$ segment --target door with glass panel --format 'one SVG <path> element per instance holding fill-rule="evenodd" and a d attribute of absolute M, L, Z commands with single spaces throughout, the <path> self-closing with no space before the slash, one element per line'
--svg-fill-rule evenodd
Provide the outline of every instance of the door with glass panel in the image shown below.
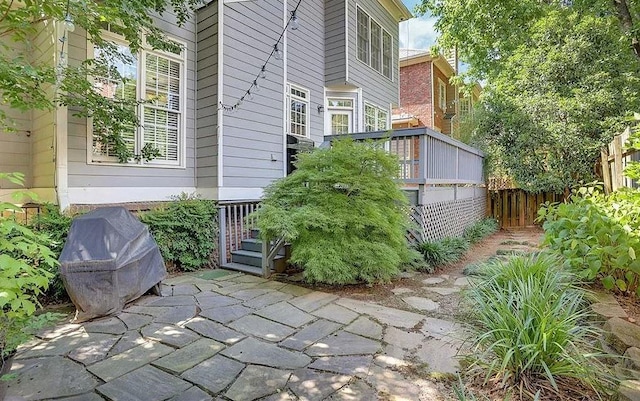
<path fill-rule="evenodd" d="M 329 110 L 328 108 L 330 131 L 330 135 L 338 135 L 353 132 L 353 100 L 349 99 L 329 99 L 328 102 Z"/>

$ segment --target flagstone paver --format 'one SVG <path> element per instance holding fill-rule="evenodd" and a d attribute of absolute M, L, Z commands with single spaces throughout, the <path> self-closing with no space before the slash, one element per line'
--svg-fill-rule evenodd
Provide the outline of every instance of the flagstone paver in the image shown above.
<path fill-rule="evenodd" d="M 244 363 L 265 365 L 277 368 L 298 368 L 306 366 L 311 362 L 311 358 L 306 355 L 281 348 L 273 344 L 268 343 L 251 338 L 248 338 L 222 351 L 221 354 L 228 357 Z"/>
<path fill-rule="evenodd" d="M 366 337 L 374 339 L 382 339 L 383 329 L 381 325 L 367 317 L 361 316 L 359 318 L 345 328 L 345 332 L 346 331 Z"/>
<path fill-rule="evenodd" d="M 308 348 L 305 352 L 311 356 L 332 356 L 347 355 L 370 354 L 374 354 L 380 350 L 381 346 L 380 342 L 350 333 L 343 331 L 329 336 L 319 341 Z"/>
<path fill-rule="evenodd" d="M 26 400 L 36 400 L 76 395 L 91 391 L 98 385 L 98 381 L 85 370 L 81 365 L 62 357 L 57 356 L 13 361 L 12 373 L 17 375 L 16 379 L 8 382 L 8 395 L 19 395 Z"/>
<path fill-rule="evenodd" d="M 439 308 L 439 304 L 430 299 L 421 297 L 406 297 L 402 300 L 412 307 L 419 310 L 424 311 L 435 311 Z"/>
<path fill-rule="evenodd" d="M 341 356 L 321 357 L 316 359 L 309 367 L 314 369 L 359 377 L 366 377 L 373 359 L 372 355 L 358 355 L 354 356 Z"/>
<path fill-rule="evenodd" d="M 453 322 L 378 304 L 345 298 L 297 286 L 245 275 L 220 272 L 209 279 L 185 275 L 169 279 L 162 287 L 163 297 L 145 296 L 129 305 L 119 315 L 81 324 L 65 324 L 39 332 L 37 339 L 21 347 L 12 371 L 18 376 L 9 386 L 9 395 L 31 400 L 68 397 L 72 400 L 143 400 L 162 399 L 172 401 L 247 400 L 259 399 L 266 401 L 405 399 L 412 400 L 441 398 L 429 381 L 406 378 L 407 367 L 419 362 L 433 370 L 451 372 L 458 368 L 455 356 L 460 346 L 460 328 Z M 423 298 L 424 290 L 432 291 L 434 287 L 399 292 L 398 301 L 404 293 L 407 306 L 433 312 L 431 299 Z M 438 277 L 432 284 L 449 291 L 461 290 L 453 278 Z M 34 379 L 44 377 L 35 384 Z"/>
<path fill-rule="evenodd" d="M 192 386 L 191 384 L 175 376 L 148 365 L 119 377 L 116 379 L 97 387 L 97 391 L 112 400 L 122 401 L 129 400 L 133 401 L 140 400 L 164 400 L 179 394 Z"/>
<path fill-rule="evenodd" d="M 324 306 L 339 298 L 335 295 L 321 292 L 312 292 L 307 294 L 293 299 L 289 301 L 290 304 L 306 312 L 311 312 Z"/>
<path fill-rule="evenodd" d="M 252 400 L 272 394 L 284 388 L 288 381 L 291 374 L 291 371 L 262 366 L 254 366 L 250 365 L 240 375 L 224 395 L 234 401 L 241 401 Z"/>
<path fill-rule="evenodd" d="M 235 380 L 236 376 L 244 369 L 245 365 L 241 363 L 222 356 L 218 354 L 188 370 L 181 375 L 185 379 L 196 384 L 214 394 L 219 393 Z"/>
<path fill-rule="evenodd" d="M 279 302 L 281 303 L 274 304 L 255 312 L 255 314 L 280 323 L 296 328 L 298 328 L 316 319 L 315 317 L 301 310 L 286 302 Z"/>
<path fill-rule="evenodd" d="M 219 323 L 206 319 L 200 317 L 196 317 L 186 324 L 186 327 L 198 333 L 203 336 L 228 344 L 233 344 L 245 338 L 246 336 Z"/>
<path fill-rule="evenodd" d="M 182 347 L 198 339 L 199 338 L 197 334 L 187 329 L 174 325 L 157 323 L 153 323 L 142 328 L 141 333 L 145 338 L 157 341 L 176 347 Z"/>
<path fill-rule="evenodd" d="M 289 386 L 294 393 L 300 400 L 317 401 L 323 400 L 343 387 L 350 381 L 351 377 L 346 375 L 340 375 L 329 373 L 316 371 L 311 369 L 301 369 L 294 372 L 291 376 Z"/>
<path fill-rule="evenodd" d="M 322 307 L 312 312 L 313 315 L 327 319 L 333 321 L 344 324 L 348 324 L 360 316 L 351 310 L 341 306 L 334 304 L 329 304 Z"/>
<path fill-rule="evenodd" d="M 454 287 L 426 287 L 427 290 L 433 292 L 437 293 L 437 294 L 445 296 L 460 292 L 460 288 L 458 287 L 452 288 Z"/>
<path fill-rule="evenodd" d="M 320 319 L 312 323 L 288 338 L 280 344 L 284 347 L 300 351 L 326 336 L 338 330 L 341 326 L 340 324 L 322 319 Z"/>
<path fill-rule="evenodd" d="M 200 315 L 223 324 L 229 323 L 253 312 L 253 309 L 240 305 L 231 305 L 228 306 L 210 309 L 201 312 Z"/>
<path fill-rule="evenodd" d="M 106 382 L 114 379 L 122 375 L 132 371 L 145 365 L 172 352 L 173 348 L 159 343 L 149 342 L 136 347 L 92 365 L 87 368 L 93 374 Z"/>
<path fill-rule="evenodd" d="M 421 281 L 427 285 L 435 285 L 440 284 L 446 281 L 444 278 L 440 277 L 430 277 Z"/>
<path fill-rule="evenodd" d="M 175 351 L 170 354 L 151 363 L 167 371 L 175 373 L 181 373 L 193 367 L 199 363 L 213 356 L 224 348 L 224 344 L 208 339 L 202 338 L 182 348 Z"/>
<path fill-rule="evenodd" d="M 246 334 L 251 334 L 256 337 L 272 342 L 278 342 L 294 333 L 294 329 L 288 326 L 275 322 L 266 319 L 255 315 L 247 315 L 229 324 L 230 328 Z"/>
<path fill-rule="evenodd" d="M 362 314 L 366 314 L 385 324 L 397 327 L 411 328 L 419 324 L 424 319 L 423 315 L 365 302 L 346 298 L 341 298 L 335 302 L 340 305 Z"/>

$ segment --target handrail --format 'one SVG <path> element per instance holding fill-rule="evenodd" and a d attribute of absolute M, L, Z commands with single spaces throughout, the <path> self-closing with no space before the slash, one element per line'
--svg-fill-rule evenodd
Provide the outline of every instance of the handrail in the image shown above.
<path fill-rule="evenodd" d="M 429 136 L 477 155 L 483 157 L 486 155 L 482 151 L 455 139 L 427 127 L 420 127 L 418 128 L 408 128 L 368 132 L 327 135 L 324 136 L 324 141 L 330 142 L 344 138 L 351 138 L 356 140 L 395 138 L 417 136 Z"/>
<path fill-rule="evenodd" d="M 276 256 L 280 251 L 285 244 L 285 240 L 282 236 L 272 243 L 272 241 L 266 239 L 262 241 L 262 270 L 264 278 L 268 278 L 272 270 L 274 270 L 274 260 Z"/>

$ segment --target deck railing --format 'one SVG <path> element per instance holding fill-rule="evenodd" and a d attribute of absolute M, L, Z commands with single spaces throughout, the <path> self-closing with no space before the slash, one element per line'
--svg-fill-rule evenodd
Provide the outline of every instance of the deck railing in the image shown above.
<path fill-rule="evenodd" d="M 469 184 L 480 185 L 484 184 L 483 167 L 484 154 L 479 150 L 428 128 L 413 128 L 388 131 L 376 131 L 372 132 L 324 136 L 326 144 L 341 138 L 350 137 L 357 141 L 370 139 L 377 140 L 386 139 L 386 147 L 389 152 L 397 155 L 400 163 L 399 178 L 405 185 L 456 185 Z"/>
<path fill-rule="evenodd" d="M 241 202 L 221 202 L 219 205 L 219 225 L 220 229 L 219 238 L 219 264 L 224 265 L 228 262 L 231 252 L 239 249 L 243 239 L 250 238 L 252 229 L 256 228 L 254 220 L 247 217 L 259 208 L 259 200 L 250 200 Z"/>

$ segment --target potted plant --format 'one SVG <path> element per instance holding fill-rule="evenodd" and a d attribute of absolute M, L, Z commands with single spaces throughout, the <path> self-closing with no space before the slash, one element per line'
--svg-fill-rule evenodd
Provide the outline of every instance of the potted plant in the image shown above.
<path fill-rule="evenodd" d="M 29 338 L 28 328 L 33 328 L 50 319 L 51 315 L 34 316 L 36 310 L 40 305 L 37 298 L 48 287 L 50 278 L 54 275 L 50 272 L 57 266 L 57 260 L 48 246 L 49 240 L 48 236 L 34 231 L 27 227 L 16 222 L 13 212 L 21 210 L 17 205 L 7 202 L 0 202 L 0 365 L 2 375 L 10 368 L 10 362 L 18 346 Z M 16 173 L 10 174 L 0 173 L 0 179 L 5 178 L 15 183 L 22 184 L 22 176 Z M 4 398 L 4 386 L 6 382 L 0 380 L 0 399 Z M 26 193 L 22 192 L 15 195 L 22 199 Z"/>

